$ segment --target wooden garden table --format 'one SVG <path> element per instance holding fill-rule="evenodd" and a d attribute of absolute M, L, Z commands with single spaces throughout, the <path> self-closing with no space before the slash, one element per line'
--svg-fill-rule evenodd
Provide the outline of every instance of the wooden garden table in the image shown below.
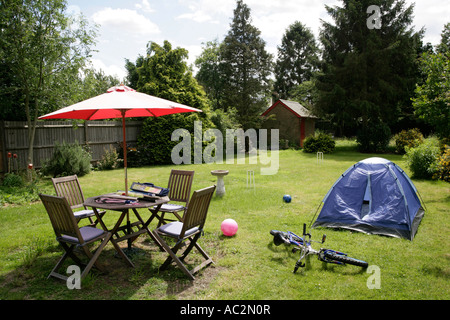
<path fill-rule="evenodd" d="M 131 249 L 132 242 L 141 234 L 147 233 L 151 238 L 162 250 L 162 246 L 148 228 L 153 219 L 156 218 L 163 224 L 162 218 L 158 214 L 160 207 L 171 200 L 167 197 L 154 197 L 151 201 L 143 199 L 133 200 L 127 199 L 127 197 L 121 197 L 114 194 L 108 194 L 89 198 L 85 200 L 84 205 L 92 208 L 100 224 L 105 231 L 109 231 L 112 235 L 110 240 L 116 250 L 119 254 L 130 266 L 134 267 L 134 265 L 117 243 L 128 240 L 128 249 Z M 108 229 L 103 220 L 109 211 L 121 212 L 117 221 L 112 229 Z M 138 209 L 149 209 L 150 215 L 147 221 L 144 221 L 138 211 Z M 139 221 L 131 223 L 130 216 L 131 211 Z M 107 210 L 106 214 L 101 216 L 97 209 Z M 123 225 L 123 223 L 126 216 L 126 221 Z M 127 204 L 126 200 L 131 200 Z M 120 235 L 123 231 L 124 235 Z"/>

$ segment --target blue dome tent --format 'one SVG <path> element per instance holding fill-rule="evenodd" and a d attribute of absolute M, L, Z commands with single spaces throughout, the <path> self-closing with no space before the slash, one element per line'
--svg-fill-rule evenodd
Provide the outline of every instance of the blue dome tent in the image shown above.
<path fill-rule="evenodd" d="M 386 159 L 374 157 L 363 160 L 353 165 L 341 175 L 323 199 L 323 205 L 318 217 L 312 227 L 323 226 L 333 228 L 343 228 L 371 234 L 377 234 L 413 240 L 415 234 L 424 214 L 424 210 L 419 199 L 417 189 L 404 171 L 394 163 Z"/>

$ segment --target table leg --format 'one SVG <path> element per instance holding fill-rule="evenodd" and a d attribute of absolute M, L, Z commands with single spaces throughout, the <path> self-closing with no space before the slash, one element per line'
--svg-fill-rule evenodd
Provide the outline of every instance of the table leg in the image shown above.
<path fill-rule="evenodd" d="M 160 249 L 160 250 L 164 250 L 162 246 L 152 232 L 152 231 L 149 230 L 148 227 L 151 221 L 156 217 L 158 217 L 157 214 L 161 205 L 159 205 L 156 210 L 155 208 L 153 211 L 149 209 L 150 213 L 151 211 L 152 213 L 151 217 L 146 221 L 148 222 L 144 222 L 135 208 L 133 208 L 133 210 L 135 214 L 138 219 L 142 224 L 142 228 L 139 229 L 141 230 L 145 230 L 147 233 L 151 238 L 157 245 Z M 137 235 L 134 239 L 133 237 L 133 242 L 137 237 Z"/>
<path fill-rule="evenodd" d="M 131 222 L 130 224 L 129 210 L 127 210 L 127 233 L 130 234 L 132 233 Z M 132 241 L 130 237 L 127 241 L 128 249 L 129 250 L 131 250 L 131 247 Z M 133 210 L 136 212 L 136 211 L 134 208 Z"/>
<path fill-rule="evenodd" d="M 125 217 L 125 215 L 128 215 L 128 210 L 124 210 L 126 211 L 122 211 L 122 213 L 116 224 L 113 228 L 111 232 L 112 233 L 111 240 L 111 241 L 116 249 L 116 250 L 125 261 L 132 267 L 134 267 L 134 265 L 128 257 L 123 251 L 118 244 L 118 241 L 115 241 L 118 239 L 113 239 L 114 235 L 115 234 L 116 234 L 122 222 Z"/>
<path fill-rule="evenodd" d="M 162 204 L 161 204 L 156 207 L 157 208 L 151 209 L 152 208 L 147 209 L 151 212 L 151 216 L 150 217 L 144 225 L 146 226 L 144 227 L 148 227 L 150 223 L 151 223 L 154 218 L 157 218 L 159 220 L 159 224 L 164 224 L 164 220 L 159 216 L 158 217 L 158 213 Z"/>
<path fill-rule="evenodd" d="M 97 209 L 97 208 L 94 207 L 93 209 L 94 213 L 96 216 L 97 220 L 96 222 L 100 223 L 100 224 L 104 231 L 109 231 L 104 223 L 102 219 L 102 214 L 101 216 Z"/>
<path fill-rule="evenodd" d="M 118 244 L 118 243 L 114 237 L 114 235 L 118 237 L 117 232 L 117 231 L 121 224 L 124 218 L 128 211 L 129 210 L 122 211 L 122 212 L 117 222 L 113 228 L 114 229 L 108 230 L 96 208 L 93 208 L 95 214 L 101 226 L 102 226 L 103 230 L 111 232 L 111 236 L 109 241 L 112 243 L 115 249 L 119 254 L 125 261 L 127 263 L 132 267 L 134 267 L 134 265 L 131 261 L 126 255 L 123 251 Z"/>
<path fill-rule="evenodd" d="M 154 242 L 160 249 L 162 251 L 164 251 L 163 247 L 154 234 L 149 228 L 150 223 L 157 217 L 159 224 L 164 224 L 164 219 L 160 216 L 158 214 L 162 204 L 161 202 L 159 205 L 155 205 L 154 208 L 148 208 L 151 214 L 150 218 L 148 220 L 144 221 L 138 212 L 136 207 L 131 206 L 126 208 L 115 208 L 110 210 L 112 210 L 121 212 L 120 216 L 113 228 L 110 231 L 102 219 L 103 215 L 100 214 L 96 207 L 92 207 L 97 218 L 98 222 L 105 231 L 109 231 L 112 235 L 109 240 L 113 245 L 118 254 L 124 259 L 126 263 L 133 267 L 134 265 L 124 251 L 119 245 L 119 242 L 127 240 L 127 248 L 131 250 L 132 243 L 137 239 L 140 234 L 147 233 Z M 130 209 L 132 209 L 138 221 L 138 222 L 131 223 L 130 218 Z M 135 233 L 132 229 L 136 227 L 140 228 Z M 125 232 L 125 235 L 121 237 L 120 232 Z M 126 223 L 122 224 L 124 221 L 126 215 Z"/>

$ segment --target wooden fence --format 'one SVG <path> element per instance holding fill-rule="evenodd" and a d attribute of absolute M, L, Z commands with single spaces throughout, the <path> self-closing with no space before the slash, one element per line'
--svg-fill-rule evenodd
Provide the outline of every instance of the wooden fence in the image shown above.
<path fill-rule="evenodd" d="M 118 148 L 123 140 L 122 127 L 122 121 L 87 121 L 78 123 L 70 121 L 38 121 L 35 135 L 33 159 L 34 168 L 40 168 L 45 160 L 50 158 L 53 153 L 53 149 L 56 143 L 73 143 L 77 142 L 82 145 L 89 146 L 92 156 L 92 161 L 99 161 L 106 150 L 109 150 L 110 146 Z M 0 121 L 0 175 L 14 170 L 27 168 L 28 144 L 28 126 L 26 122 L 10 121 Z M 143 122 L 141 121 L 126 121 L 126 140 L 128 145 L 135 145 Z M 17 158 L 8 158 L 8 153 L 16 154 Z"/>

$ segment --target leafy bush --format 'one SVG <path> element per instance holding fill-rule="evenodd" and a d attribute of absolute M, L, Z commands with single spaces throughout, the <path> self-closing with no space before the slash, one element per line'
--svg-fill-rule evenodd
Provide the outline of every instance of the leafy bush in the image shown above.
<path fill-rule="evenodd" d="M 449 145 L 445 145 L 445 147 L 444 151 L 439 157 L 438 161 L 436 165 L 436 171 L 433 177 L 433 178 L 443 180 L 447 182 L 450 182 L 450 147 Z"/>
<path fill-rule="evenodd" d="M 114 148 L 110 146 L 110 150 L 104 149 L 104 153 L 102 157 L 98 162 L 98 169 L 101 170 L 111 170 L 118 167 L 118 153 Z"/>
<path fill-rule="evenodd" d="M 7 173 L 4 178 L 2 184 L 4 187 L 12 187 L 10 188 L 20 187 L 24 186 L 24 182 L 22 177 L 13 173 Z"/>
<path fill-rule="evenodd" d="M 323 133 L 319 133 L 319 134 L 312 136 L 307 137 L 304 141 L 303 147 L 305 152 L 310 153 L 320 152 L 327 153 L 331 153 L 334 151 L 335 147 L 335 142 L 330 135 Z"/>
<path fill-rule="evenodd" d="M 379 152 L 385 152 L 388 146 L 391 136 L 391 132 L 389 126 L 381 122 L 373 123 L 366 126 L 359 130 L 357 134 L 357 142 L 359 151 L 362 152 L 374 153 Z"/>
<path fill-rule="evenodd" d="M 45 175 L 53 175 L 53 177 L 71 175 L 75 175 L 82 176 L 90 172 L 91 165 L 90 164 L 92 157 L 90 153 L 77 143 L 73 144 L 67 144 L 64 142 L 61 144 L 56 144 L 52 158 L 45 161 L 41 172 Z"/>
<path fill-rule="evenodd" d="M 405 147 L 411 148 L 416 147 L 424 141 L 424 138 L 422 134 L 419 129 L 415 128 L 416 129 L 404 130 L 403 130 L 395 136 L 396 152 L 403 154 L 406 152 Z"/>
<path fill-rule="evenodd" d="M 416 147 L 412 148 L 406 147 L 406 156 L 405 154 L 406 161 L 412 173 L 412 177 L 417 178 L 428 179 L 432 178 L 436 170 L 437 163 L 437 159 L 439 155 L 439 141 L 435 138 L 427 138 L 424 143 Z"/>
<path fill-rule="evenodd" d="M 211 121 L 203 116 L 203 118 L 196 113 L 191 114 L 174 114 L 161 117 L 150 117 L 145 120 L 141 131 L 138 138 L 137 147 L 137 152 L 140 158 L 141 165 L 164 164 L 172 164 L 171 154 L 174 147 L 180 143 L 178 140 L 174 141 L 171 140 L 173 132 L 177 129 L 186 129 L 190 134 L 192 138 L 191 141 L 193 141 L 194 131 L 194 121 L 201 121 L 202 125 L 202 137 L 205 130 L 209 129 L 212 125 Z M 191 150 L 191 155 L 193 159 L 194 154 L 193 150 Z M 191 142 L 191 149 L 193 146 L 193 142 Z"/>
<path fill-rule="evenodd" d="M 280 150 L 284 150 L 289 149 L 290 145 L 290 141 L 287 139 L 280 139 L 279 142 L 279 148 Z"/>
<path fill-rule="evenodd" d="M 0 183 L 0 207 L 6 204 L 17 204 L 21 205 L 26 204 L 39 200 L 39 192 L 47 193 L 48 191 L 44 188 L 38 188 L 37 184 L 39 179 L 36 177 L 34 178 L 32 183 L 27 183 L 25 178 L 21 175 L 15 174 L 6 174 L 4 179 L 2 183 Z"/>
<path fill-rule="evenodd" d="M 148 164 L 146 161 L 145 157 L 141 157 L 141 153 L 135 146 L 131 146 L 133 145 L 127 143 L 126 149 L 127 155 L 127 166 L 128 168 L 135 167 L 141 167 L 146 164 Z M 123 168 L 124 166 L 123 142 L 121 142 L 119 147 L 118 150 L 118 157 L 117 161 L 116 168 Z"/>
<path fill-rule="evenodd" d="M 171 152 L 174 146 L 175 146 L 180 142 L 176 141 L 171 141 L 172 132 L 178 128 L 183 128 L 192 133 L 193 131 L 193 123 L 188 124 L 185 120 L 184 115 L 178 114 L 155 118 L 152 117 L 145 120 L 138 138 L 137 147 L 140 153 L 144 165 L 157 164 L 171 164 Z"/>
<path fill-rule="evenodd" d="M 226 111 L 220 109 L 212 110 L 210 113 L 211 120 L 215 127 L 217 129 L 222 132 L 222 133 L 225 138 L 227 129 L 237 129 L 241 127 L 237 119 L 237 110 L 231 107 Z"/>

